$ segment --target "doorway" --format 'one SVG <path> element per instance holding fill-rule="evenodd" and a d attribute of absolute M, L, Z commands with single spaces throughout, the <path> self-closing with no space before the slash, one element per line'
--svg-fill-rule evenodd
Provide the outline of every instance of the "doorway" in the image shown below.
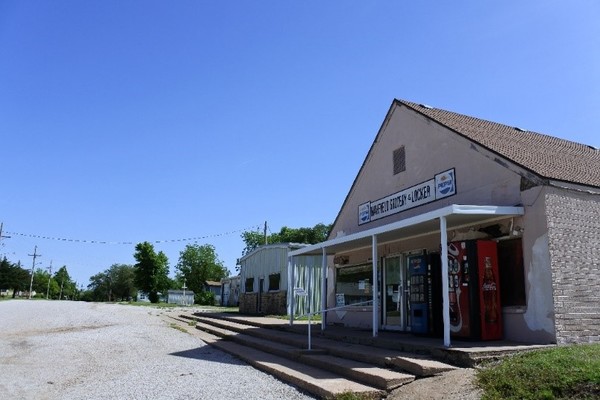
<path fill-rule="evenodd" d="M 408 283 L 406 278 L 405 255 L 390 257 L 384 259 L 382 294 L 382 310 L 383 314 L 382 325 L 382 329 L 395 330 L 406 330 L 407 326 L 407 308 L 406 295 L 408 288 Z"/>
<path fill-rule="evenodd" d="M 382 329 L 418 332 L 426 332 L 428 328 L 428 265 L 427 258 L 424 251 L 416 251 L 384 258 L 382 294 Z"/>

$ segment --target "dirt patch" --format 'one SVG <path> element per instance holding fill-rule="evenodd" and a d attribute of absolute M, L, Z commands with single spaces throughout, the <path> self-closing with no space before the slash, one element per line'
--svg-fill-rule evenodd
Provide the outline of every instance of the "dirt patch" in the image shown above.
<path fill-rule="evenodd" d="M 480 400 L 482 392 L 474 385 L 475 373 L 475 369 L 459 369 L 446 372 L 442 374 L 427 378 L 417 380 L 409 384 L 403 386 L 391 392 L 387 399 L 392 400 L 410 399 L 413 400 L 448 400 L 452 399 L 471 400 Z"/>

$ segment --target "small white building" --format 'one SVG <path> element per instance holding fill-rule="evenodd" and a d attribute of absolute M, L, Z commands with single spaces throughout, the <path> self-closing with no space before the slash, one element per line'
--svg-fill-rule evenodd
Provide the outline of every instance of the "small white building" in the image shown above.
<path fill-rule="evenodd" d="M 136 301 L 139 302 L 147 302 L 149 303 L 150 301 L 148 293 L 142 291 L 138 291 L 136 297 Z M 158 294 L 159 298 L 159 302 L 165 302 L 165 298 L 163 294 L 159 292 Z"/>
<path fill-rule="evenodd" d="M 185 290 L 169 290 L 167 297 L 167 303 L 171 304 L 188 305 L 194 305 L 195 295 L 193 291 Z"/>

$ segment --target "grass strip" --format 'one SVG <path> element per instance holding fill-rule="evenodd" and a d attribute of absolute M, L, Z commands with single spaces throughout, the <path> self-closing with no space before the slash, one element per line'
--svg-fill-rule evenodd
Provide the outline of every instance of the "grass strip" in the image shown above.
<path fill-rule="evenodd" d="M 563 346 L 516 355 L 505 360 L 496 365 L 486 367 L 477 373 L 477 385 L 484 390 L 482 400 L 503 399 L 522 399 L 526 400 L 549 399 L 600 399 L 600 344 L 576 345 Z"/>

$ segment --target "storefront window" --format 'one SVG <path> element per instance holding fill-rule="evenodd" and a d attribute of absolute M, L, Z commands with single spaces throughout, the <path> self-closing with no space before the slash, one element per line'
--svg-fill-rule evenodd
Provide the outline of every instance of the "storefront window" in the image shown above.
<path fill-rule="evenodd" d="M 336 302 L 340 305 L 350 305 L 364 302 L 371 301 L 373 297 L 372 290 L 372 264 L 338 268 L 336 274 Z"/>

